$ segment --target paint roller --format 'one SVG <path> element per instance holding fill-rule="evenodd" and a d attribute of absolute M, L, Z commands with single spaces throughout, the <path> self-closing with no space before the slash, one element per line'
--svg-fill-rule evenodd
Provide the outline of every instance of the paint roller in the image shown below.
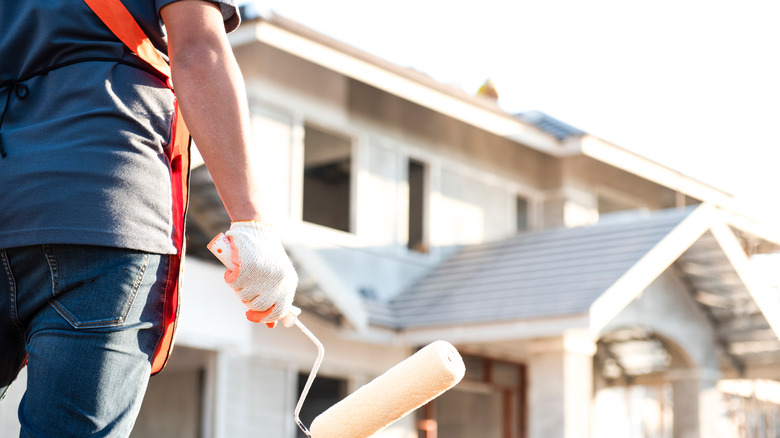
<path fill-rule="evenodd" d="M 295 316 L 301 312 L 296 308 L 282 319 L 285 328 L 295 324 L 317 347 L 318 355 L 295 409 L 294 415 L 297 426 L 310 438 L 366 438 L 372 436 L 406 415 L 437 397 L 457 384 L 465 375 L 465 364 L 455 347 L 445 341 L 436 341 L 428 345 L 326 410 L 314 419 L 309 430 L 300 420 L 299 413 L 324 356 L 324 346 Z M 208 245 L 209 250 L 229 269 L 233 269 L 230 243 L 223 234 L 219 234 Z"/>

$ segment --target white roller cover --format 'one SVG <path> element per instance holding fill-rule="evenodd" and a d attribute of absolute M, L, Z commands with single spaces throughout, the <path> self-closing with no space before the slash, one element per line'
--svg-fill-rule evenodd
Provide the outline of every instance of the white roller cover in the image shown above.
<path fill-rule="evenodd" d="M 353 393 L 321 414 L 313 421 L 310 429 L 312 438 L 366 438 L 371 436 L 456 385 L 464 376 L 465 366 L 459 353 L 452 345 L 445 341 L 435 341 L 417 352 Z"/>

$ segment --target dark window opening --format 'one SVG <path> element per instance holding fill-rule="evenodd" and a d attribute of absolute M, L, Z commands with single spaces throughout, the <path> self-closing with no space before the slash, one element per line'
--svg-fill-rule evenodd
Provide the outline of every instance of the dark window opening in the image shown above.
<path fill-rule="evenodd" d="M 346 396 L 346 381 L 342 379 L 337 379 L 325 377 L 318 375 L 314 380 L 305 400 L 301 408 L 300 417 L 301 421 L 306 427 L 310 427 L 312 422 L 316 417 Z M 298 396 L 302 393 L 309 374 L 298 374 Z M 306 435 L 298 428 L 296 438 L 306 438 Z"/>
<path fill-rule="evenodd" d="M 408 167 L 409 200 L 408 233 L 408 248 L 411 250 L 424 253 L 428 253 L 428 248 L 425 235 L 425 181 L 426 167 L 424 163 L 412 160 L 410 160 Z"/>
<path fill-rule="evenodd" d="M 304 155 L 303 208 L 303 220 L 309 222 L 347 232 L 351 232 L 350 221 L 351 177 L 352 147 L 350 139 L 323 131 L 309 126 L 305 126 Z"/>
<path fill-rule="evenodd" d="M 522 197 L 518 196 L 516 199 L 516 228 L 517 232 L 529 230 L 528 207 L 528 200 Z"/>

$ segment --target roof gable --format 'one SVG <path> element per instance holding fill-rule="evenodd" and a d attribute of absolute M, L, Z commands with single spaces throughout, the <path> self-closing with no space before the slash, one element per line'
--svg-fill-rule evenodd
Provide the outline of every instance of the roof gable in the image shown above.
<path fill-rule="evenodd" d="M 397 298 L 389 307 L 397 327 L 407 328 L 453 324 L 464 324 L 519 319 L 562 316 L 587 312 L 595 301 L 667 235 L 695 210 L 689 209 L 669 210 L 640 217 L 625 218 L 621 216 L 592 226 L 549 230 L 522 234 L 500 241 L 467 247 L 444 263 L 425 279 Z M 388 315 L 386 310 L 371 321 L 388 324 Z"/>

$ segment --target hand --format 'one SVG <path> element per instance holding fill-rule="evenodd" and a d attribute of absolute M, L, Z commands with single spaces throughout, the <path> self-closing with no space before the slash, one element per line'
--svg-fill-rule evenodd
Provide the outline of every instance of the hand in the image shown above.
<path fill-rule="evenodd" d="M 289 328 L 296 324 L 297 318 L 301 313 L 301 309 L 291 305 L 291 310 L 281 320 L 284 327 Z M 273 308 L 262 312 L 251 310 L 246 311 L 246 316 L 249 321 L 258 323 L 261 322 L 264 317 L 272 312 Z M 265 323 L 269 328 L 275 328 L 277 324 L 277 320 L 273 322 Z"/>
<path fill-rule="evenodd" d="M 230 230 L 225 234 L 231 245 L 232 252 L 231 256 L 234 269 L 225 271 L 225 280 L 249 309 L 246 316 L 250 321 L 266 323 L 271 326 L 290 312 L 298 279 L 296 272 L 278 237 L 269 225 L 253 221 L 233 222 Z"/>

